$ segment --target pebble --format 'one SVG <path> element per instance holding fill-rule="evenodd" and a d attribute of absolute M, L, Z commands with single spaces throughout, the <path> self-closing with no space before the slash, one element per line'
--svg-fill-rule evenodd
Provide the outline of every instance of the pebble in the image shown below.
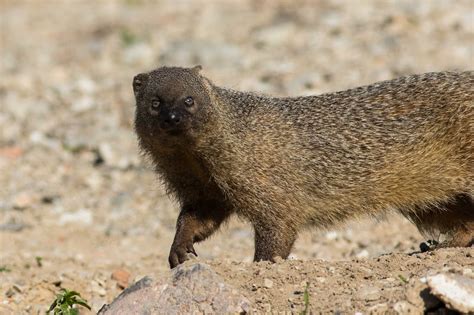
<path fill-rule="evenodd" d="M 82 77 L 76 81 L 76 86 L 79 91 L 85 94 L 91 94 L 95 92 L 96 90 L 96 83 L 92 80 L 91 79 L 86 77 Z"/>
<path fill-rule="evenodd" d="M 273 281 L 267 278 L 265 278 L 263 282 L 263 286 L 266 288 L 272 288 L 273 286 Z"/>
<path fill-rule="evenodd" d="M 24 223 L 11 221 L 3 224 L 0 224 L 0 231 L 4 231 L 19 232 L 26 228 L 28 228 L 31 226 L 29 225 Z"/>
<path fill-rule="evenodd" d="M 117 286 L 122 289 L 128 287 L 131 274 L 126 270 L 124 269 L 117 269 L 112 272 L 111 277 L 113 280 L 117 281 Z"/>
<path fill-rule="evenodd" d="M 92 281 L 91 282 L 91 291 L 98 294 L 100 296 L 105 296 L 107 292 L 104 287 L 101 286 L 100 283 L 94 280 Z"/>
<path fill-rule="evenodd" d="M 79 223 L 81 224 L 88 225 L 92 224 L 93 220 L 93 216 L 91 211 L 87 209 L 81 209 L 75 212 L 70 212 L 62 213 L 58 221 L 60 225 L 63 225 L 69 223 Z"/>
<path fill-rule="evenodd" d="M 95 105 L 95 102 L 93 98 L 89 96 L 84 96 L 80 98 L 72 103 L 72 105 L 71 109 L 75 112 L 80 113 L 85 112 L 92 109 Z"/>
<path fill-rule="evenodd" d="M 412 311 L 413 307 L 411 304 L 406 301 L 398 301 L 400 302 L 396 302 L 393 306 L 394 311 L 398 314 L 402 315 L 414 313 Z"/>
<path fill-rule="evenodd" d="M 23 150 L 21 147 L 15 146 L 10 146 L 12 147 L 8 147 L 0 148 L 0 158 L 4 158 L 13 160 L 18 158 L 22 156 L 23 152 Z"/>
<path fill-rule="evenodd" d="M 15 196 L 14 200 L 13 201 L 13 207 L 18 210 L 22 210 L 31 207 L 34 202 L 34 196 L 30 193 L 24 192 L 26 193 L 21 193 Z"/>
<path fill-rule="evenodd" d="M 371 301 L 378 300 L 380 297 L 380 291 L 377 287 L 369 286 L 362 286 L 357 292 L 357 297 L 362 300 Z"/>

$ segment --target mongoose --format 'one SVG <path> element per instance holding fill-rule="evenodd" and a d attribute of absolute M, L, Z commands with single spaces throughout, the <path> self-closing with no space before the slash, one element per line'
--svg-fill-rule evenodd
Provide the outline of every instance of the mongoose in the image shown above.
<path fill-rule="evenodd" d="M 188 259 L 188 253 L 195 253 L 193 244 L 209 237 L 234 213 L 253 224 L 255 235 L 255 261 L 287 258 L 299 231 L 308 226 L 327 227 L 346 219 L 396 210 L 415 224 L 421 232 L 439 231 L 448 237 L 437 246 L 470 246 L 474 239 L 474 71 L 429 73 L 402 77 L 344 91 L 313 96 L 280 98 L 238 91 L 219 87 L 201 74 L 201 66 L 192 68 L 164 67 L 134 76 L 133 85 L 136 102 L 135 128 L 142 151 L 150 157 L 169 193 L 177 199 L 181 207 L 175 236 L 169 256 L 170 267 L 174 267 Z"/>

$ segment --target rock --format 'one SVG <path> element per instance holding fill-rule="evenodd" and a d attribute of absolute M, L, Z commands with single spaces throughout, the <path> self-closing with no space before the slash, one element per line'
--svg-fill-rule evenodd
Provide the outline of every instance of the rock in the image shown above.
<path fill-rule="evenodd" d="M 155 281 L 147 276 L 122 292 L 111 304 L 103 306 L 98 313 L 102 315 L 115 314 L 152 314 L 156 313 L 171 314 L 198 313 L 239 313 L 250 311 L 250 302 L 238 292 L 227 284 L 207 265 L 199 263 L 181 265 L 174 269 L 170 278 Z"/>
<path fill-rule="evenodd" d="M 92 212 L 90 210 L 86 209 L 81 209 L 75 212 L 73 212 L 63 213 L 59 218 L 59 224 L 62 225 L 69 223 L 79 223 L 87 225 L 91 224 L 93 220 Z"/>
<path fill-rule="evenodd" d="M 414 314 L 419 312 L 414 311 L 414 307 L 409 303 L 406 301 L 399 301 L 393 305 L 393 308 L 397 315 L 398 314 Z"/>
<path fill-rule="evenodd" d="M 22 210 L 31 207 L 35 201 L 35 195 L 34 197 L 31 193 L 23 192 L 25 193 L 20 193 L 16 195 L 13 201 L 13 207 L 18 210 Z"/>
<path fill-rule="evenodd" d="M 23 154 L 23 149 L 17 146 L 10 146 L 12 147 L 8 147 L 0 148 L 0 157 L 13 160 L 18 158 L 22 156 Z"/>
<path fill-rule="evenodd" d="M 91 291 L 97 294 L 102 297 L 106 296 L 107 292 L 100 281 L 94 280 L 91 283 Z"/>
<path fill-rule="evenodd" d="M 378 300 L 380 297 L 380 291 L 377 287 L 369 286 L 363 286 L 358 290 L 357 295 L 359 299 L 367 301 L 371 301 Z"/>
<path fill-rule="evenodd" d="M 264 287 L 267 288 L 272 288 L 273 286 L 273 281 L 267 278 L 265 278 L 263 284 Z"/>
<path fill-rule="evenodd" d="M 130 275 L 131 274 L 127 271 L 123 269 L 118 269 L 114 271 L 113 270 L 111 277 L 113 280 L 117 281 L 117 285 L 121 288 L 123 289 L 127 287 L 129 283 Z"/>
<path fill-rule="evenodd" d="M 474 312 L 474 279 L 458 274 L 447 274 L 443 273 L 427 277 L 427 284 L 433 294 L 445 303 L 448 308 L 453 309 L 462 313 L 467 313 Z"/>
<path fill-rule="evenodd" d="M 379 304 L 372 306 L 368 308 L 368 313 L 371 314 L 385 314 L 388 312 L 389 308 L 387 304 L 386 303 L 382 303 L 380 304 Z"/>
<path fill-rule="evenodd" d="M 91 94 L 95 92 L 96 90 L 96 84 L 94 81 L 87 77 L 81 77 L 74 83 L 76 83 L 76 87 L 81 93 L 86 94 Z"/>
<path fill-rule="evenodd" d="M 83 96 L 72 103 L 71 109 L 75 112 L 80 113 L 85 112 L 91 109 L 96 105 L 93 98 L 90 96 Z"/>
<path fill-rule="evenodd" d="M 19 222 L 16 222 L 13 220 L 10 221 L 6 223 L 0 224 L 0 231 L 21 232 L 19 231 L 21 231 L 26 228 L 30 228 L 31 226 L 27 224 Z"/>

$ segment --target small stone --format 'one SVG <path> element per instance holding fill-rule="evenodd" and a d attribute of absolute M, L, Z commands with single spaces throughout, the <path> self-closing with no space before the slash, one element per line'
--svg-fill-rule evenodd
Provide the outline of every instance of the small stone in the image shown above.
<path fill-rule="evenodd" d="M 9 159 L 16 159 L 20 157 L 23 153 L 23 149 L 19 147 L 13 146 L 9 147 L 0 148 L 0 157 L 6 158 Z"/>
<path fill-rule="evenodd" d="M 326 282 L 326 278 L 324 277 L 316 277 L 316 281 L 320 283 L 325 283 Z"/>
<path fill-rule="evenodd" d="M 90 210 L 86 209 L 81 209 L 75 212 L 73 212 L 63 213 L 59 218 L 59 224 L 62 225 L 69 223 L 78 223 L 82 224 L 89 225 L 92 223 L 93 219 L 92 213 Z"/>
<path fill-rule="evenodd" d="M 32 227 L 30 225 L 19 222 L 16 222 L 13 220 L 3 224 L 0 224 L 0 231 L 4 231 L 19 232 L 26 228 Z"/>
<path fill-rule="evenodd" d="M 89 94 L 94 93 L 96 89 L 96 85 L 95 82 L 90 79 L 86 77 L 82 77 L 76 81 L 76 86 L 79 91 L 85 94 Z"/>
<path fill-rule="evenodd" d="M 118 269 L 114 271 L 113 270 L 111 277 L 113 280 L 117 281 L 117 286 L 122 289 L 126 288 L 129 284 L 130 277 L 130 273 L 124 269 Z"/>
<path fill-rule="evenodd" d="M 462 313 L 467 313 L 474 312 L 474 279 L 462 275 L 454 274 L 438 274 L 436 275 L 427 277 L 427 282 L 432 294 L 440 299 L 450 308 L 458 311 Z"/>
<path fill-rule="evenodd" d="M 92 292 L 98 294 L 100 296 L 104 296 L 106 295 L 106 291 L 104 287 L 102 287 L 100 283 L 97 281 L 92 281 L 91 284 L 91 288 Z"/>
<path fill-rule="evenodd" d="M 263 284 L 264 287 L 267 288 L 272 288 L 273 286 L 273 281 L 267 278 L 265 278 Z"/>
<path fill-rule="evenodd" d="M 362 300 L 371 301 L 378 300 L 380 297 L 380 291 L 377 287 L 369 286 L 363 286 L 358 290 L 357 294 L 358 298 Z"/>
<path fill-rule="evenodd" d="M 72 107 L 71 107 L 74 112 L 81 113 L 89 110 L 93 108 L 95 105 L 93 98 L 88 96 L 83 96 L 85 97 L 80 98 L 72 104 Z"/>
<path fill-rule="evenodd" d="M 356 254 L 356 257 L 359 258 L 365 258 L 369 257 L 369 252 L 365 249 L 362 250 Z"/>
<path fill-rule="evenodd" d="M 378 304 L 373 306 L 368 309 L 368 313 L 371 314 L 384 314 L 388 312 L 388 305 L 385 303 L 381 303 L 383 304 Z"/>
<path fill-rule="evenodd" d="M 396 303 L 393 306 L 394 311 L 398 314 L 408 314 L 412 313 L 413 307 L 411 304 L 406 301 L 400 301 Z"/>
<path fill-rule="evenodd" d="M 29 207 L 33 204 L 34 200 L 33 196 L 29 193 L 21 193 L 16 196 L 15 197 L 13 201 L 13 207 L 16 209 L 21 210 L 25 209 Z"/>

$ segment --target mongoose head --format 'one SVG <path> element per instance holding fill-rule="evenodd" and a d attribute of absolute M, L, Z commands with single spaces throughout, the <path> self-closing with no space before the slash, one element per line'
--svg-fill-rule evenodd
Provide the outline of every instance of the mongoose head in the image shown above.
<path fill-rule="evenodd" d="M 184 141 L 188 143 L 197 137 L 209 120 L 211 108 L 211 98 L 208 92 L 208 81 L 199 74 L 201 66 L 191 68 L 169 67 L 162 67 L 147 73 L 142 73 L 135 76 L 133 80 L 133 88 L 136 100 L 136 107 L 135 128 L 140 138 L 157 143 L 161 146 L 171 146 Z"/>

